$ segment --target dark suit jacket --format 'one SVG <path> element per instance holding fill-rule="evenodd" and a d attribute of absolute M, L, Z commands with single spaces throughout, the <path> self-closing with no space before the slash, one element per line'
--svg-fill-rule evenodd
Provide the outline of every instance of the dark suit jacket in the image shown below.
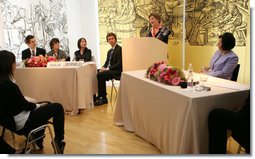
<path fill-rule="evenodd" d="M 75 51 L 74 55 L 75 53 L 75 60 L 78 61 L 81 59 L 84 59 L 84 62 L 91 61 L 91 50 L 87 48 L 86 47 L 84 51 L 82 56 L 80 53 L 80 50 Z"/>
<path fill-rule="evenodd" d="M 22 60 L 26 60 L 26 59 L 31 57 L 31 53 L 29 48 L 22 51 Z M 46 53 L 45 49 L 40 48 L 36 47 L 36 56 L 43 55 L 44 57 Z"/>
<path fill-rule="evenodd" d="M 114 49 L 114 50 L 111 60 L 111 64 L 109 68 L 111 70 L 117 70 L 121 72 L 122 72 L 122 47 L 117 44 Z M 103 67 L 107 68 L 107 64 L 108 66 L 111 51 L 110 49 L 107 54 L 107 58 L 104 65 L 103 66 Z"/>

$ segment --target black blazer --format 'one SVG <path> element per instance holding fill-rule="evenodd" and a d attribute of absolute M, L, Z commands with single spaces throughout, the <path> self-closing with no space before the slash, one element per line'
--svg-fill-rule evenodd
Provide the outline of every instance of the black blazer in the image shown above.
<path fill-rule="evenodd" d="M 16 130 L 16 125 L 13 117 L 18 114 L 22 112 L 24 110 L 31 111 L 35 109 L 36 108 L 36 104 L 29 102 L 25 99 L 20 90 L 18 86 L 14 83 L 10 81 L 0 81 L 0 124 L 5 126 L 6 127 L 11 130 Z"/>
<path fill-rule="evenodd" d="M 117 44 L 114 49 L 114 50 L 111 60 L 111 64 L 109 68 L 111 70 L 117 70 L 121 72 L 122 72 L 122 47 Z M 107 54 L 107 58 L 104 65 L 103 66 L 103 67 L 107 68 L 107 64 L 108 66 L 111 51 L 110 49 Z"/>
<path fill-rule="evenodd" d="M 75 51 L 74 55 L 75 53 L 75 60 L 78 61 L 81 59 L 84 59 L 84 63 L 85 62 L 91 61 L 91 50 L 87 48 L 86 47 L 83 53 L 83 55 L 81 55 L 80 50 Z"/>
<path fill-rule="evenodd" d="M 32 53 L 31 52 L 29 48 L 22 51 L 22 60 L 27 60 L 25 59 L 30 58 Z M 43 55 L 44 57 L 46 53 L 45 49 L 40 48 L 36 47 L 36 56 Z"/>

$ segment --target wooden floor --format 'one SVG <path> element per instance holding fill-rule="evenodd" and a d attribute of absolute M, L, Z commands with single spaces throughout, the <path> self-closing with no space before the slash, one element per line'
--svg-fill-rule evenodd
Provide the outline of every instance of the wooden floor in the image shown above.
<path fill-rule="evenodd" d="M 65 139 L 66 143 L 65 154 L 160 154 L 160 151 L 154 146 L 150 143 L 132 133 L 125 131 L 122 127 L 118 127 L 114 126 L 113 121 L 113 111 L 114 107 L 112 103 L 109 102 L 108 104 L 101 106 L 95 108 L 90 110 L 88 109 L 82 110 L 79 115 L 74 116 L 68 115 L 65 116 Z M 14 144 L 16 148 L 22 148 L 24 145 L 25 138 L 21 136 L 15 136 L 15 143 L 12 142 L 12 136 L 7 131 L 6 136 L 6 140 L 12 145 Z M 32 153 L 54 154 L 53 151 L 50 140 L 50 135 L 46 132 L 46 137 L 44 141 L 44 150 L 40 151 L 33 151 Z M 237 153 L 237 143 L 233 140 L 229 140 L 232 141 L 228 145 L 228 153 Z"/>

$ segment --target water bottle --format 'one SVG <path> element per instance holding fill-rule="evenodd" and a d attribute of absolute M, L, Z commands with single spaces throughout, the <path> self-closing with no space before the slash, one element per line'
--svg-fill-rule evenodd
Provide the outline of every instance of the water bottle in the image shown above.
<path fill-rule="evenodd" d="M 187 80 L 188 86 L 193 87 L 194 83 L 193 82 L 193 68 L 191 63 L 190 62 L 188 69 L 188 73 Z"/>

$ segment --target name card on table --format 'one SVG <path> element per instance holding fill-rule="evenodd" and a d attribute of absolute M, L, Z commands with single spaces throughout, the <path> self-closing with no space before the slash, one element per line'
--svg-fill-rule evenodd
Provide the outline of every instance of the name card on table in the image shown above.
<path fill-rule="evenodd" d="M 79 62 L 80 61 L 76 62 L 48 62 L 47 64 L 47 68 L 77 68 L 82 66 L 84 62 Z"/>
<path fill-rule="evenodd" d="M 24 62 L 16 62 L 16 68 L 24 68 L 25 66 Z"/>

